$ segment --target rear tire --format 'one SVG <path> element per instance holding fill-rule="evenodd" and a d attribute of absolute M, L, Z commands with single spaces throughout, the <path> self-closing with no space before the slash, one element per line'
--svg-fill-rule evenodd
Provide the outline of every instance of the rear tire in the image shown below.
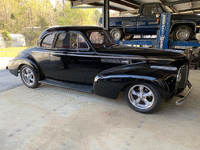
<path fill-rule="evenodd" d="M 181 25 L 177 27 L 176 27 L 173 32 L 173 40 L 178 41 L 190 41 L 193 36 L 194 33 L 193 32 L 192 28 L 190 26 L 186 25 Z"/>
<path fill-rule="evenodd" d="M 26 86 L 30 88 L 36 88 L 41 84 L 37 81 L 39 81 L 39 76 L 36 72 L 36 70 L 30 66 L 26 65 L 25 65 L 23 66 L 22 66 L 20 70 L 20 74 L 22 81 L 24 84 Z"/>
<path fill-rule="evenodd" d="M 127 104 L 128 102 L 129 107 L 138 112 L 145 113 L 152 113 L 156 111 L 160 106 L 162 101 L 162 98 L 159 92 L 150 84 L 139 82 L 135 84 L 133 84 L 131 85 L 126 88 L 124 94 Z"/>
<path fill-rule="evenodd" d="M 110 33 L 114 40 L 117 41 L 118 41 L 123 39 L 124 35 L 123 31 L 119 28 L 114 28 L 110 30 Z"/>

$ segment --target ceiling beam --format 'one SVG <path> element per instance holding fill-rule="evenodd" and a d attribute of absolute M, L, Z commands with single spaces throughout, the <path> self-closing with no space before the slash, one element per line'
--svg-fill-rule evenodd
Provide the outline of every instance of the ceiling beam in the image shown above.
<path fill-rule="evenodd" d="M 181 13 L 173 6 L 168 6 L 172 11 L 176 13 Z M 159 0 L 164 4 L 168 2 L 165 0 Z"/>
<path fill-rule="evenodd" d="M 126 1 L 133 4 L 133 5 L 140 6 L 141 3 L 139 3 L 134 0 L 123 0 Z"/>
<path fill-rule="evenodd" d="M 128 11 L 125 9 L 112 6 L 109 6 L 109 9 L 119 11 Z M 102 6 L 103 8 L 104 4 L 96 2 L 93 3 L 88 3 L 88 5 L 98 6 Z"/>
<path fill-rule="evenodd" d="M 109 0 L 112 2 L 125 6 L 132 8 L 137 9 L 140 7 L 135 5 L 119 0 Z"/>
<path fill-rule="evenodd" d="M 173 6 L 168 6 L 172 11 L 176 13 L 181 13 Z"/>
<path fill-rule="evenodd" d="M 162 3 L 167 6 L 172 6 L 177 4 L 188 3 L 198 1 L 200 0 L 178 0 L 180 1 L 167 2 L 166 1 Z"/>
<path fill-rule="evenodd" d="M 180 12 L 192 11 L 199 10 L 200 12 L 200 7 L 196 8 L 193 8 L 193 10 L 190 9 L 180 10 Z"/>
<path fill-rule="evenodd" d="M 193 12 L 194 14 L 194 9 L 193 4 L 194 3 L 190 2 L 190 5 L 191 9 Z M 190 0 L 190 1 L 191 1 L 191 0 Z"/>

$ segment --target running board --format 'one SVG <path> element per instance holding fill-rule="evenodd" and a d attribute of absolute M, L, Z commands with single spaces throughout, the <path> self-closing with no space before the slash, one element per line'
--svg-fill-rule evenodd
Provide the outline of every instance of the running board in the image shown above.
<path fill-rule="evenodd" d="M 41 83 L 52 85 L 57 86 L 64 88 L 75 90 L 83 92 L 92 93 L 93 93 L 93 86 L 83 85 L 66 82 L 63 82 L 49 79 L 45 79 L 38 82 Z"/>

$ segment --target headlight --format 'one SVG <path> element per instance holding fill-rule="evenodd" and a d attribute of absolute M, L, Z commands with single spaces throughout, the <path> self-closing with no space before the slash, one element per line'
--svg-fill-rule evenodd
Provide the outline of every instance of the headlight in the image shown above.
<path fill-rule="evenodd" d="M 177 78 L 177 82 L 180 82 L 181 80 L 181 73 L 182 72 L 178 71 Z"/>

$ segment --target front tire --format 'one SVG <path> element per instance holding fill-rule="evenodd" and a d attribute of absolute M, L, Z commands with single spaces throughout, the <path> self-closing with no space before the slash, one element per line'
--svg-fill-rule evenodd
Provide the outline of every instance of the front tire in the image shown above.
<path fill-rule="evenodd" d="M 177 27 L 176 27 L 174 31 L 173 32 L 173 40 L 178 41 L 190 41 L 193 36 L 194 33 L 193 32 L 192 28 L 190 26 L 186 25 L 181 25 Z"/>
<path fill-rule="evenodd" d="M 20 70 L 20 74 L 22 81 L 24 84 L 26 86 L 30 88 L 36 88 L 41 84 L 37 81 L 39 81 L 39 76 L 36 72 L 36 70 L 30 66 L 26 65 L 25 65 L 23 66 L 22 66 Z"/>
<path fill-rule="evenodd" d="M 159 92 L 157 92 L 155 88 L 151 85 L 146 83 L 136 83 L 138 84 L 133 84 L 129 86 L 125 89 L 125 93 L 124 94 L 126 101 L 130 107 L 131 108 L 136 111 L 138 112 L 145 113 L 152 113 L 156 111 L 160 106 L 162 101 L 162 98 Z"/>
<path fill-rule="evenodd" d="M 113 37 L 115 41 L 118 41 L 123 39 L 124 35 L 123 31 L 119 28 L 114 28 L 110 30 L 110 33 L 112 37 Z"/>

